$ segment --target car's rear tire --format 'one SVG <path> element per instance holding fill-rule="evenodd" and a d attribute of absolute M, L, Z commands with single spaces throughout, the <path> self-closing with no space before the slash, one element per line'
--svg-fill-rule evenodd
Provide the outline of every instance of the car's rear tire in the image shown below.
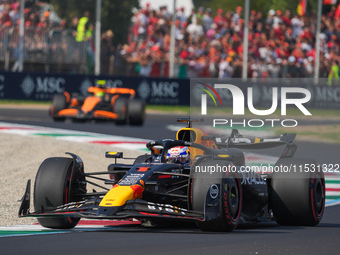
<path fill-rule="evenodd" d="M 82 173 L 76 173 L 73 169 L 73 159 L 61 157 L 54 157 L 52 158 L 47 158 L 41 165 L 36 176 L 34 190 L 34 207 L 36 211 L 48 208 L 51 208 L 79 200 L 78 194 L 86 192 L 81 188 L 80 184 L 85 178 L 79 175 Z M 52 218 L 38 218 L 38 222 L 43 226 L 48 228 L 67 229 L 75 227 L 81 218 L 64 217 L 66 218 L 59 217 L 57 218 L 50 217 Z"/>
<path fill-rule="evenodd" d="M 270 186 L 271 187 L 269 195 L 270 203 L 275 217 L 278 224 L 285 225 L 314 226 L 320 222 L 322 218 L 325 206 L 325 183 L 323 171 L 317 167 L 317 163 L 313 160 L 303 159 L 280 159 L 276 164 L 277 169 L 282 169 L 286 166 L 286 170 L 290 169 L 290 172 L 280 171 L 275 171 L 271 177 Z"/>
<path fill-rule="evenodd" d="M 67 102 L 66 96 L 63 94 L 55 94 L 53 98 L 52 105 L 50 109 L 50 114 L 52 117 L 54 121 L 64 121 L 66 117 L 62 117 L 58 116 L 58 112 L 62 110 L 67 108 L 68 105 Z"/>
<path fill-rule="evenodd" d="M 191 189 L 191 197 L 192 209 L 203 214 L 205 210 L 205 202 L 209 188 L 215 185 L 220 188 L 218 196 L 219 198 L 218 211 L 216 214 L 216 218 L 201 222 L 197 222 L 198 228 L 204 231 L 218 231 L 229 232 L 235 229 L 239 222 L 242 204 L 242 192 L 241 181 L 237 173 L 232 171 L 224 172 L 223 171 L 212 173 L 208 172 L 199 172 L 195 171 L 192 178 Z M 232 165 L 231 162 L 225 161 L 209 161 L 198 164 L 203 169 L 208 166 L 219 166 L 225 169 Z"/>
<path fill-rule="evenodd" d="M 125 125 L 127 124 L 128 116 L 128 99 L 126 98 L 118 98 L 115 102 L 113 107 L 114 109 L 114 114 L 115 112 L 118 116 L 115 122 L 118 125 Z"/>
<path fill-rule="evenodd" d="M 145 108 L 146 104 L 144 100 L 140 99 L 134 99 L 130 101 L 128 107 L 128 111 L 129 123 L 130 125 L 139 126 L 143 125 L 145 120 Z"/>

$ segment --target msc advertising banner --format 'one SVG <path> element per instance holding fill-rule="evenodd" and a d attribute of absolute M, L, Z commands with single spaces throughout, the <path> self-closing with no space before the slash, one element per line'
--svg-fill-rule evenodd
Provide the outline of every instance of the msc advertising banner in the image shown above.
<path fill-rule="evenodd" d="M 53 95 L 66 91 L 70 93 L 78 93 L 83 95 L 87 95 L 87 90 L 90 86 L 94 86 L 99 79 L 105 79 L 108 87 L 125 87 L 135 89 L 137 97 L 145 99 L 148 104 L 171 105 L 190 105 L 189 96 L 189 80 L 178 79 L 156 78 L 108 76 L 71 75 L 61 74 L 18 73 L 6 72 L 0 72 L 0 99 L 31 100 L 51 100 Z"/>
<path fill-rule="evenodd" d="M 153 78 L 139 77 L 106 76 L 59 74 L 26 73 L 0 72 L 0 99 L 31 100 L 35 100 L 46 101 L 51 100 L 53 95 L 67 91 L 70 93 L 78 93 L 85 96 L 89 87 L 95 85 L 97 80 L 102 79 L 106 79 L 108 87 L 125 87 L 135 89 L 137 97 L 145 99 L 147 104 L 162 105 L 190 105 L 190 100 L 197 101 L 201 96 L 195 97 L 207 86 L 201 85 L 202 89 L 195 91 L 191 91 L 194 95 L 190 98 L 190 80 L 186 79 Z M 251 98 L 253 106 L 262 107 L 267 107 L 272 105 L 273 94 L 280 100 L 281 94 L 276 92 L 275 88 L 288 87 L 286 88 L 299 87 L 307 89 L 310 93 L 310 99 L 305 104 L 311 108 L 340 109 L 340 86 L 327 86 L 327 79 L 320 79 L 316 86 L 313 79 L 272 79 L 244 82 L 240 79 L 228 79 L 225 84 L 232 84 L 241 90 L 245 98 L 245 107 L 247 103 L 247 98 Z M 233 103 L 232 90 L 225 89 L 220 96 L 225 99 L 224 105 L 231 107 Z M 206 83 L 209 83 L 208 79 L 204 79 Z M 191 82 L 195 82 L 196 79 L 192 79 Z M 278 108 L 282 107 L 278 102 Z M 299 96 L 298 93 L 294 96 Z"/>

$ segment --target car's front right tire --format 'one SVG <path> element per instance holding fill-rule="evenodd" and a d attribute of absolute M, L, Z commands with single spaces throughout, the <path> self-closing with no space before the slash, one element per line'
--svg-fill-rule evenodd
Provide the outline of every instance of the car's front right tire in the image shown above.
<path fill-rule="evenodd" d="M 242 192 L 241 181 L 237 172 L 228 171 L 224 172 L 201 172 L 195 171 L 193 174 L 191 186 L 191 197 L 192 209 L 203 214 L 205 213 L 205 207 L 211 205 L 206 205 L 206 197 L 210 195 L 213 199 L 216 195 L 215 201 L 217 210 L 213 218 L 203 221 L 197 223 L 198 228 L 204 231 L 218 231 L 229 232 L 234 230 L 238 225 L 240 218 L 242 206 Z M 216 161 L 208 160 L 197 164 L 202 169 L 211 166 L 220 167 L 220 169 L 231 169 L 232 163 L 228 161 Z M 211 189 L 213 189 L 216 194 L 212 194 Z"/>
<path fill-rule="evenodd" d="M 68 105 L 67 102 L 66 96 L 63 94 L 55 94 L 53 98 L 52 105 L 50 109 L 50 114 L 52 117 L 54 121 L 64 121 L 66 117 L 62 117 L 58 115 L 59 111 L 66 109 Z"/>

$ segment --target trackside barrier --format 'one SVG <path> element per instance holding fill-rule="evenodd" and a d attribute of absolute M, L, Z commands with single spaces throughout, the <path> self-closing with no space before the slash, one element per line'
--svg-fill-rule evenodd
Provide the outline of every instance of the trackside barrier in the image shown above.
<path fill-rule="evenodd" d="M 189 80 L 185 79 L 149 78 L 114 76 L 107 76 L 79 75 L 57 74 L 34 73 L 22 72 L 24 73 L 7 72 L 0 72 L 0 99 L 29 100 L 33 100 L 42 101 L 51 100 L 53 95 L 57 93 L 62 93 L 65 91 L 86 95 L 88 87 L 93 86 L 98 79 L 105 79 L 108 87 L 125 87 L 135 89 L 137 98 L 142 98 L 146 100 L 147 104 L 164 105 L 190 105 L 189 92 L 190 94 L 190 85 Z"/>
<path fill-rule="evenodd" d="M 137 98 L 142 98 L 146 100 L 147 104 L 156 105 L 190 105 L 190 79 L 184 79 L 151 78 L 141 77 L 111 76 L 78 75 L 68 74 L 34 73 L 24 72 L 22 73 L 0 71 L 0 99 L 27 100 L 46 101 L 51 100 L 54 94 L 66 91 L 86 95 L 88 87 L 94 85 L 98 79 L 106 79 L 108 87 L 125 87 L 135 89 Z M 299 87 L 308 89 L 311 93 L 311 100 L 305 105 L 311 108 L 340 109 L 340 86 L 327 86 L 327 80 L 321 80 L 322 84 L 316 85 L 309 79 L 289 80 L 279 80 L 283 82 L 244 82 L 240 79 L 231 79 L 228 83 L 238 86 L 246 96 L 247 88 L 253 87 L 253 98 L 254 106 L 267 108 L 272 106 L 272 87 Z M 231 100 L 224 101 L 225 106 L 232 106 L 232 95 L 228 92 L 224 95 Z"/>

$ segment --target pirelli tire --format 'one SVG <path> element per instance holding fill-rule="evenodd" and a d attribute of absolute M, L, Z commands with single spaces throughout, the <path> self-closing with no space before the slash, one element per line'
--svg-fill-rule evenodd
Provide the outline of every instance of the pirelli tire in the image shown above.
<path fill-rule="evenodd" d="M 128 120 L 128 99 L 123 97 L 119 97 L 115 102 L 113 107 L 114 111 L 117 115 L 117 118 L 115 122 L 118 125 L 126 125 Z"/>
<path fill-rule="evenodd" d="M 272 176 L 270 181 L 269 200 L 275 217 L 278 224 L 284 225 L 313 226 L 317 225 L 322 219 L 325 206 L 325 182 L 323 170 L 318 167 L 316 160 L 302 159 L 294 159 L 288 158 L 286 159 L 281 159 L 276 163 L 277 169 L 283 169 L 282 171 L 275 171 Z M 290 169 L 290 172 L 285 172 L 283 167 L 286 167 L 286 170 Z"/>
<path fill-rule="evenodd" d="M 60 111 L 67 108 L 68 106 L 67 99 L 65 95 L 63 94 L 57 94 L 53 96 L 52 105 L 50 109 L 50 114 L 52 117 L 54 121 L 64 121 L 66 117 L 62 117 L 58 115 L 59 111 Z"/>
<path fill-rule="evenodd" d="M 205 231 L 232 232 L 236 228 L 239 222 L 242 208 L 242 192 L 241 181 L 237 172 L 228 171 L 226 172 L 214 172 L 216 173 L 194 171 L 191 181 L 191 204 L 192 210 L 197 211 L 203 214 L 205 213 L 205 207 L 211 205 L 206 205 L 206 198 L 208 195 L 209 189 L 213 187 L 218 187 L 218 194 L 216 194 L 215 204 L 217 201 L 215 218 L 211 218 L 201 222 L 197 222 L 197 226 L 200 230 Z M 203 168 L 212 165 L 226 169 L 231 169 L 228 167 L 233 165 L 231 162 L 218 160 L 219 161 L 209 161 L 202 162 L 195 166 Z"/>
<path fill-rule="evenodd" d="M 141 126 L 144 124 L 145 118 L 145 109 L 146 103 L 144 100 L 140 99 L 134 99 L 130 101 L 128 105 L 128 112 L 129 124 L 135 126 Z"/>
<path fill-rule="evenodd" d="M 34 205 L 35 211 L 42 210 L 49 208 L 53 208 L 68 203 L 77 201 L 80 199 L 78 195 L 82 193 L 86 193 L 86 188 L 84 182 L 84 178 L 80 173 L 73 170 L 73 159 L 61 157 L 54 157 L 44 160 L 39 169 L 36 176 L 34 190 Z M 81 218 L 65 217 L 49 217 L 47 218 L 38 218 L 38 222 L 44 227 L 56 229 L 69 229 L 75 227 Z"/>

